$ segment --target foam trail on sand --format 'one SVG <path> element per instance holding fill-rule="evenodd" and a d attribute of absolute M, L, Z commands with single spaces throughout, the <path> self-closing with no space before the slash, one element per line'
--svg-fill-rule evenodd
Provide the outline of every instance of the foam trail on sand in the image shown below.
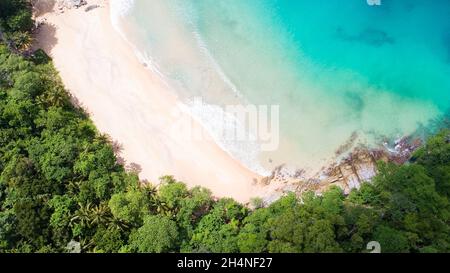
<path fill-rule="evenodd" d="M 267 176 L 271 173 L 263 168 L 259 162 L 258 157 L 260 153 L 260 144 L 256 141 L 238 141 L 230 139 L 226 137 L 244 127 L 233 115 L 226 113 L 222 107 L 218 105 L 208 104 L 203 102 L 199 104 L 197 99 L 193 99 L 185 102 L 186 103 L 179 102 L 177 111 L 180 110 L 194 120 L 202 125 L 218 146 L 233 158 L 239 161 L 243 166 L 252 171 L 263 176 Z M 110 11 L 111 21 L 115 29 L 122 37 L 133 49 L 136 56 L 141 63 L 145 64 L 148 69 L 157 74 L 164 83 L 170 90 L 174 89 L 169 80 L 161 71 L 157 62 L 154 61 L 151 55 L 144 50 L 142 50 L 129 39 L 129 34 L 123 27 L 121 19 L 126 19 L 125 17 L 133 10 L 134 0 L 111 0 Z M 237 89 L 215 61 L 199 33 L 194 30 L 192 33 L 198 46 L 208 63 L 237 97 L 242 98 L 242 97 Z M 221 127 L 220 131 L 218 127 Z"/>
<path fill-rule="evenodd" d="M 255 141 L 237 141 L 226 138 L 235 132 L 240 128 L 244 127 L 234 116 L 226 113 L 221 106 L 204 103 L 198 104 L 196 99 L 178 103 L 178 108 L 203 126 L 218 146 L 233 158 L 237 160 L 248 169 L 261 175 L 265 176 L 270 175 L 270 172 L 264 169 L 258 161 L 258 157 L 260 153 L 260 145 Z M 114 27 L 129 44 L 134 50 L 136 56 L 140 62 L 145 64 L 148 69 L 157 74 L 170 90 L 177 89 L 169 83 L 171 82 L 161 70 L 150 54 L 133 43 L 129 38 L 130 33 L 126 31 L 121 23 L 126 22 L 126 16 L 133 10 L 134 0 L 112 0 L 110 8 L 111 20 Z M 243 99 L 236 87 L 226 75 L 215 61 L 208 49 L 200 34 L 194 29 L 192 33 L 197 47 L 201 51 L 203 56 L 208 64 L 217 74 L 228 88 L 239 98 Z M 219 123 L 222 130 L 218 130 Z"/>
<path fill-rule="evenodd" d="M 450 89 L 447 36 L 450 25 L 448 19 L 450 4 L 444 1 L 409 0 L 407 5 L 402 0 L 391 0 L 378 7 L 371 7 L 362 0 L 349 0 L 344 5 L 341 0 L 293 1 L 265 0 L 112 0 L 111 13 L 113 24 L 134 49 L 139 60 L 161 78 L 182 103 L 187 113 L 203 125 L 220 147 L 250 169 L 265 174 L 261 167 L 271 169 L 287 164 L 309 172 L 318 171 L 336 157 L 336 152 L 356 134 L 358 138 L 352 141 L 371 147 L 379 147 L 383 141 L 410 134 L 423 127 L 430 127 L 431 121 L 439 119 L 450 108 L 450 101 L 446 95 Z M 279 149 L 267 151 L 252 141 L 231 141 L 223 137 L 241 126 L 238 121 L 226 120 L 224 128 L 218 128 L 224 105 L 279 105 Z M 196 106 L 190 100 L 201 97 L 205 104 Z"/>
<path fill-rule="evenodd" d="M 134 5 L 134 0 L 111 0 L 110 9 L 110 16 L 112 24 L 114 28 L 128 44 L 132 47 L 135 54 L 138 59 L 141 63 L 145 64 L 148 69 L 157 74 L 166 86 L 169 86 L 163 74 L 158 67 L 157 63 L 153 61 L 152 57 L 145 52 L 141 52 L 129 39 L 121 27 L 120 20 L 128 15 L 131 11 Z"/>
<path fill-rule="evenodd" d="M 134 0 L 111 0 L 110 3 L 110 11 L 112 20 L 116 25 L 119 18 L 128 15 L 130 11 L 134 4 Z"/>
<path fill-rule="evenodd" d="M 260 165 L 258 158 L 261 150 L 261 146 L 256 137 L 250 134 L 252 132 L 246 132 L 246 128 L 242 121 L 232 114 L 227 112 L 223 107 L 216 105 L 209 104 L 197 99 L 188 101 L 185 105 L 180 103 L 180 109 L 190 114 L 196 121 L 200 123 L 222 150 L 226 152 L 233 158 L 237 160 L 248 169 L 262 176 L 268 176 L 272 173 Z M 235 132 L 245 132 L 245 140 L 240 140 L 235 137 Z"/>

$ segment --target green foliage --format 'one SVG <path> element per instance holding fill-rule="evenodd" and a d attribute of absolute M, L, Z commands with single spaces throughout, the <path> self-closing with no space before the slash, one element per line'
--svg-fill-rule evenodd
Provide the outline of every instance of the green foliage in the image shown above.
<path fill-rule="evenodd" d="M 183 183 L 175 181 L 172 177 L 162 177 L 161 182 L 158 193 L 160 198 L 161 202 L 165 203 L 170 210 L 177 210 L 180 206 L 182 200 L 188 196 L 188 191 L 186 185 Z"/>
<path fill-rule="evenodd" d="M 431 137 L 424 146 L 417 150 L 413 156 L 412 161 L 417 163 L 425 167 L 428 175 L 434 179 L 436 183 L 436 188 L 438 192 L 446 196 L 447 198 L 450 197 L 450 144 L 449 146 L 450 138 L 450 129 L 445 129 L 435 136 Z"/>
<path fill-rule="evenodd" d="M 180 239 L 183 247 L 188 247 L 190 239 L 194 232 L 194 230 L 200 220 L 204 215 L 208 213 L 213 203 L 210 190 L 205 189 L 200 187 L 196 187 L 191 189 L 186 197 L 179 201 L 179 206 L 174 217 L 179 227 L 180 235 Z"/>
<path fill-rule="evenodd" d="M 107 205 L 112 195 L 118 193 L 125 193 L 125 189 L 137 184 L 136 176 L 126 174 L 123 168 L 117 164 L 111 145 L 103 136 L 99 135 L 85 114 L 71 106 L 69 98 L 51 64 L 36 64 L 14 54 L 0 45 L 0 136 L 0 219 L 5 222 L 0 231 L 0 244 L 2 249 L 22 252 L 55 251 L 63 251 L 69 241 L 74 240 L 81 241 L 85 251 L 93 251 L 95 247 L 93 239 L 98 228 L 110 227 L 127 230 L 127 223 L 113 217 Z"/>
<path fill-rule="evenodd" d="M 159 215 L 155 216 L 153 215 L 149 215 L 144 218 L 144 222 L 143 226 L 133 232 L 130 236 L 130 248 L 141 253 L 155 253 L 170 252 L 175 250 L 178 242 L 178 233 L 176 223 L 167 217 Z"/>
<path fill-rule="evenodd" d="M 274 217 L 274 213 L 269 209 L 265 208 L 261 208 L 256 210 L 244 219 L 242 227 L 238 236 L 238 245 L 240 252 L 247 253 L 259 253 L 267 251 L 267 245 L 269 242 L 269 236 L 270 226 L 268 220 L 272 217 Z"/>
<path fill-rule="evenodd" d="M 36 64 L 38 65 L 43 64 L 47 64 L 51 62 L 51 58 L 46 54 L 44 50 L 40 49 L 38 49 L 33 53 L 32 57 L 32 61 Z"/>
<path fill-rule="evenodd" d="M 342 207 L 342 192 L 335 187 L 328 192 L 323 197 L 306 194 L 303 198 L 303 204 L 295 203 L 293 207 L 278 214 L 270 220 L 270 235 L 271 239 L 268 245 L 269 252 L 340 252 L 341 248 L 336 241 L 335 226 L 339 224 L 339 219 L 335 216 L 340 214 Z"/>
<path fill-rule="evenodd" d="M 231 253 L 238 252 L 237 237 L 241 223 L 244 218 L 247 214 L 247 210 L 241 205 L 231 199 L 220 199 L 214 206 L 212 210 L 201 219 L 197 226 L 191 239 L 190 246 L 193 251 L 223 253 Z"/>
<path fill-rule="evenodd" d="M 94 252 L 103 253 L 115 253 L 119 252 L 121 248 L 125 245 L 121 231 L 117 229 L 107 229 L 102 227 L 98 229 L 93 237 L 93 244 L 95 245 Z"/>
<path fill-rule="evenodd" d="M 149 203 L 147 197 L 144 192 L 138 189 L 134 189 L 127 192 L 114 194 L 111 198 L 109 202 L 109 206 L 114 217 L 118 219 L 122 220 L 134 226 L 138 226 L 142 225 L 143 220 L 144 216 L 149 213 Z"/>
<path fill-rule="evenodd" d="M 18 31 L 23 32 L 29 31 L 33 26 L 32 14 L 30 9 L 21 9 L 6 19 L 4 24 L 5 28 L 9 31 L 13 31 L 18 32 Z"/>
<path fill-rule="evenodd" d="M 128 173 L 119 165 L 108 137 L 99 134 L 85 113 L 71 105 L 70 99 L 49 58 L 43 51 L 37 51 L 27 59 L 18 55 L 18 50 L 25 50 L 30 42 L 28 31 L 32 25 L 29 2 L 24 0 L 0 0 L 0 13 L 0 43 L 0 252 L 65 252 L 69 242 L 80 242 L 83 252 L 252 252 L 365 252 L 367 243 L 374 240 L 380 242 L 382 252 L 450 252 L 450 131 L 446 129 L 430 139 L 415 153 L 410 162 L 402 166 L 380 163 L 378 176 L 346 196 L 335 186 L 319 195 L 310 192 L 300 196 L 289 194 L 267 206 L 265 200 L 254 198 L 252 210 L 228 198 L 216 200 L 208 189 L 197 187 L 190 189 L 183 183 L 169 176 L 163 177 L 158 187 L 141 184 L 136 174 Z"/>
<path fill-rule="evenodd" d="M 379 242 L 382 247 L 382 251 L 386 253 L 397 253 L 408 252 L 410 248 L 408 244 L 408 240 L 404 233 L 398 230 L 389 227 L 383 226 L 379 226 L 376 230 L 374 234 L 374 239 Z"/>
<path fill-rule="evenodd" d="M 49 201 L 49 205 L 53 212 L 51 215 L 49 222 L 50 227 L 53 229 L 53 239 L 59 244 L 63 244 L 70 241 L 71 237 L 70 229 L 71 217 L 73 213 L 76 208 L 74 201 L 69 196 L 65 195 L 61 196 L 60 195 L 56 195 Z"/>
<path fill-rule="evenodd" d="M 29 1 L 23 0 L 2 0 L 0 4 L 0 41 L 3 39 L 10 45 L 19 50 L 27 50 L 31 45 L 31 36 L 29 32 L 32 28 L 34 24 L 32 17 L 32 11 L 31 5 Z"/>
<path fill-rule="evenodd" d="M 11 33 L 6 33 L 4 37 L 9 43 L 12 46 L 16 49 L 20 51 L 24 51 L 30 49 L 32 45 L 33 40 L 31 35 L 27 32 L 20 31 L 16 31 Z"/>

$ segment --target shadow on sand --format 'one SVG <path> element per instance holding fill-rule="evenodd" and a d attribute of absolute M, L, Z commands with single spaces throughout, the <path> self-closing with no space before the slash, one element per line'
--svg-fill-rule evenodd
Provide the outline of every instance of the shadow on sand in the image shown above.
<path fill-rule="evenodd" d="M 56 37 L 56 26 L 47 22 L 43 22 L 45 23 L 40 24 L 38 29 L 36 30 L 34 34 L 36 41 L 35 46 L 34 44 L 34 49 L 39 49 L 37 48 L 43 49 L 49 56 L 53 55 L 51 53 L 53 48 L 57 44 L 58 40 Z"/>
<path fill-rule="evenodd" d="M 53 11 L 56 4 L 56 0 L 33 0 L 32 2 L 33 8 L 33 12 L 36 17 L 38 17 L 50 12 Z"/>

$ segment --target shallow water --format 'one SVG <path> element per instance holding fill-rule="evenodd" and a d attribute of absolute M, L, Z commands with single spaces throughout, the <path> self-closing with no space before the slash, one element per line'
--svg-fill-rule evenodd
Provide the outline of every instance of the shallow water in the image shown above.
<path fill-rule="evenodd" d="M 358 135 L 357 142 L 376 146 L 382 141 L 414 133 L 420 128 L 432 128 L 430 121 L 439 120 L 450 106 L 450 0 L 382 0 L 382 6 L 369 6 L 366 0 L 191 0 L 135 0 L 120 27 L 150 68 L 157 70 L 192 112 L 212 133 L 218 142 L 235 157 L 254 170 L 262 172 L 283 163 L 313 171 L 335 156 L 336 150 L 354 136 Z M 216 130 L 221 108 L 213 106 L 231 104 L 280 105 L 280 145 L 275 151 L 262 151 L 258 141 L 231 141 Z M 201 97 L 203 105 L 192 103 L 192 99 Z M 240 125 L 227 122 L 228 131 Z M 131 1 L 114 0 L 117 4 Z"/>

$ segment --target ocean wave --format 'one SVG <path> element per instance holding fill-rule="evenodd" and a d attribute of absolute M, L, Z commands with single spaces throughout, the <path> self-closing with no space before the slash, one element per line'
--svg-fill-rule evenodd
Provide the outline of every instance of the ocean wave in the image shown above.
<path fill-rule="evenodd" d="M 241 93 L 238 89 L 228 77 L 220 66 L 212 55 L 206 43 L 202 37 L 197 30 L 193 33 L 193 34 L 198 44 L 198 46 L 201 51 L 208 60 L 213 68 L 225 84 L 231 89 L 233 93 L 239 97 L 239 98 L 244 99 L 244 98 Z"/>
<path fill-rule="evenodd" d="M 135 0 L 112 0 L 110 6 L 110 17 L 112 24 L 114 28 L 121 36 L 133 49 L 134 53 L 136 57 L 145 67 L 159 76 L 159 77 L 166 86 L 169 86 L 166 79 L 156 63 L 152 58 L 149 54 L 138 49 L 133 42 L 131 42 L 127 35 L 120 25 L 120 19 L 124 18 L 125 16 L 129 15 L 135 3 Z"/>
<path fill-rule="evenodd" d="M 134 5 L 135 0 L 111 0 L 110 3 L 110 13 L 112 22 L 115 27 L 117 26 L 120 18 L 126 16 L 131 10 Z"/>
<path fill-rule="evenodd" d="M 191 100 L 185 103 L 180 103 L 179 108 L 195 120 L 200 123 L 213 139 L 218 146 L 233 158 L 237 160 L 244 166 L 254 172 L 264 176 L 270 175 L 270 172 L 263 168 L 259 162 L 258 158 L 260 154 L 260 144 L 255 141 L 240 141 L 230 140 L 224 137 L 231 134 L 239 128 L 245 127 L 233 116 L 226 113 L 221 106 L 203 103 L 199 104 L 195 100 Z M 170 81 L 161 70 L 150 54 L 138 47 L 130 40 L 129 33 L 123 29 L 121 21 L 133 11 L 134 0 L 112 0 L 110 7 L 110 14 L 112 23 L 115 29 L 134 50 L 135 55 L 141 63 L 145 64 L 146 68 L 158 75 L 164 84 L 172 91 L 174 87 L 169 83 Z M 209 64 L 222 80 L 237 97 L 243 98 L 237 88 L 225 74 L 210 52 L 207 45 L 195 27 L 192 32 L 198 48 Z M 183 13 L 183 17 L 186 23 L 194 26 L 192 19 L 192 14 Z"/>
<path fill-rule="evenodd" d="M 229 113 L 221 106 L 206 103 L 199 98 L 190 100 L 186 103 L 180 103 L 178 107 L 191 116 L 195 120 L 201 124 L 203 128 L 207 131 L 219 147 L 233 158 L 238 161 L 244 166 L 250 170 L 262 176 L 270 176 L 271 172 L 265 169 L 259 162 L 259 156 L 261 152 L 261 144 L 256 140 L 251 140 L 256 138 L 247 133 L 245 141 L 237 139 L 233 137 L 235 132 L 246 132 L 245 125 L 231 113 Z"/>
<path fill-rule="evenodd" d="M 178 105 L 179 109 L 201 124 L 218 146 L 232 157 L 237 160 L 244 166 L 250 170 L 263 176 L 267 176 L 271 174 L 260 165 L 258 158 L 260 154 L 260 144 L 255 141 L 238 141 L 227 139 L 226 136 L 231 134 L 239 128 L 245 127 L 234 116 L 226 113 L 221 106 L 203 103 L 200 103 L 195 99 Z M 169 81 L 161 71 L 158 65 L 146 51 L 141 50 L 129 39 L 128 34 L 123 28 L 121 24 L 121 20 L 131 13 L 135 0 L 112 0 L 110 7 L 110 15 L 113 26 L 127 43 L 133 48 L 135 55 L 141 63 L 145 64 L 146 68 L 157 75 L 168 88 L 172 90 Z M 198 32 L 194 32 L 195 39 L 200 50 L 207 59 L 209 63 L 224 81 L 236 95 L 240 96 L 239 91 L 227 77 L 211 55 L 205 43 Z"/>

